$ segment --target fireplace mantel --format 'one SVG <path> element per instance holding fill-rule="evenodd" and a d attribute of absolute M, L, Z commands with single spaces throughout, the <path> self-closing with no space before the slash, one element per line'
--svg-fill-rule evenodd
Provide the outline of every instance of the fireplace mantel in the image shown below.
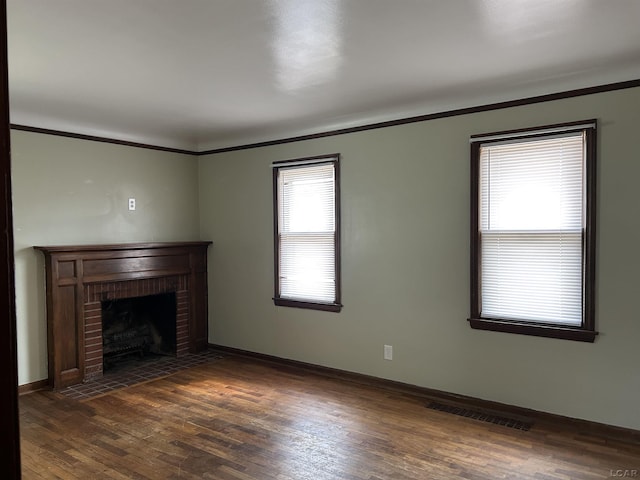
<path fill-rule="evenodd" d="M 175 291 L 182 301 L 181 315 L 184 320 L 184 327 L 179 327 L 181 338 L 178 342 L 178 355 L 187 351 L 196 352 L 207 347 L 207 247 L 213 242 L 205 241 L 190 242 L 169 242 L 63 246 L 34 246 L 36 250 L 42 251 L 45 257 L 48 342 L 49 381 L 54 390 L 82 382 L 89 378 L 102 374 L 102 346 L 95 333 L 96 328 L 101 328 L 101 320 L 95 316 L 96 307 L 101 301 L 137 295 L 146 295 Z"/>

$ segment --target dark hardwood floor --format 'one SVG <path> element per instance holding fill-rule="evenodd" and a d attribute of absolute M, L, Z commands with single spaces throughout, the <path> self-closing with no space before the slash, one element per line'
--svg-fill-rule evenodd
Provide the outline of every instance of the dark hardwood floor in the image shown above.
<path fill-rule="evenodd" d="M 175 480 L 179 479 L 282 480 L 491 479 L 596 479 L 640 476 L 640 445 L 574 431 L 570 425 L 535 425 L 527 432 L 428 409 L 425 398 L 324 376 L 300 369 L 261 362 L 257 360 L 231 356 L 162 378 L 80 402 L 51 392 L 36 392 L 20 398 L 23 472 L 24 479 L 126 479 Z"/>

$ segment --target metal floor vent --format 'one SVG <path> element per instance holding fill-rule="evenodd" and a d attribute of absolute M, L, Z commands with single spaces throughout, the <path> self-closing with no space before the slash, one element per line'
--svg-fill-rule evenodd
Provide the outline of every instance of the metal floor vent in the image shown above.
<path fill-rule="evenodd" d="M 485 412 L 477 411 L 451 405 L 442 404 L 437 402 L 430 402 L 427 406 L 427 408 L 457 415 L 503 426 L 524 431 L 529 431 L 533 423 L 496 415 Z"/>

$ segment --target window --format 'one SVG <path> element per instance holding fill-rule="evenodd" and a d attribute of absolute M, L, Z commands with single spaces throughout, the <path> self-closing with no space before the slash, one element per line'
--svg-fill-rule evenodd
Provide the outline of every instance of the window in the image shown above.
<path fill-rule="evenodd" d="M 595 160 L 596 120 L 591 120 L 516 131 L 471 136 L 471 302 L 470 324 L 474 328 L 593 342 L 596 336 L 594 321 L 595 233 Z"/>
<path fill-rule="evenodd" d="M 340 302 L 339 154 L 273 163 L 274 197 L 275 266 L 275 290 L 274 301 L 276 305 L 340 312 L 342 306 Z"/>

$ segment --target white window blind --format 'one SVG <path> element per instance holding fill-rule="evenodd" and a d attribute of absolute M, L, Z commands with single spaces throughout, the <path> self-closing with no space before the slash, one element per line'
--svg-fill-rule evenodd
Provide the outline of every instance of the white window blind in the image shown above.
<path fill-rule="evenodd" d="M 334 161 L 319 164 L 301 165 L 290 167 L 278 167 L 278 221 L 279 257 L 279 294 L 281 298 L 293 300 L 332 303 L 336 301 L 336 235 L 335 172 Z"/>
<path fill-rule="evenodd" d="M 481 249 L 481 317 L 487 318 L 509 319 L 577 326 L 581 325 L 583 317 L 583 234 L 585 222 L 584 208 L 585 142 L 583 131 L 533 139 L 505 141 L 480 145 L 480 188 L 479 221 Z"/>

